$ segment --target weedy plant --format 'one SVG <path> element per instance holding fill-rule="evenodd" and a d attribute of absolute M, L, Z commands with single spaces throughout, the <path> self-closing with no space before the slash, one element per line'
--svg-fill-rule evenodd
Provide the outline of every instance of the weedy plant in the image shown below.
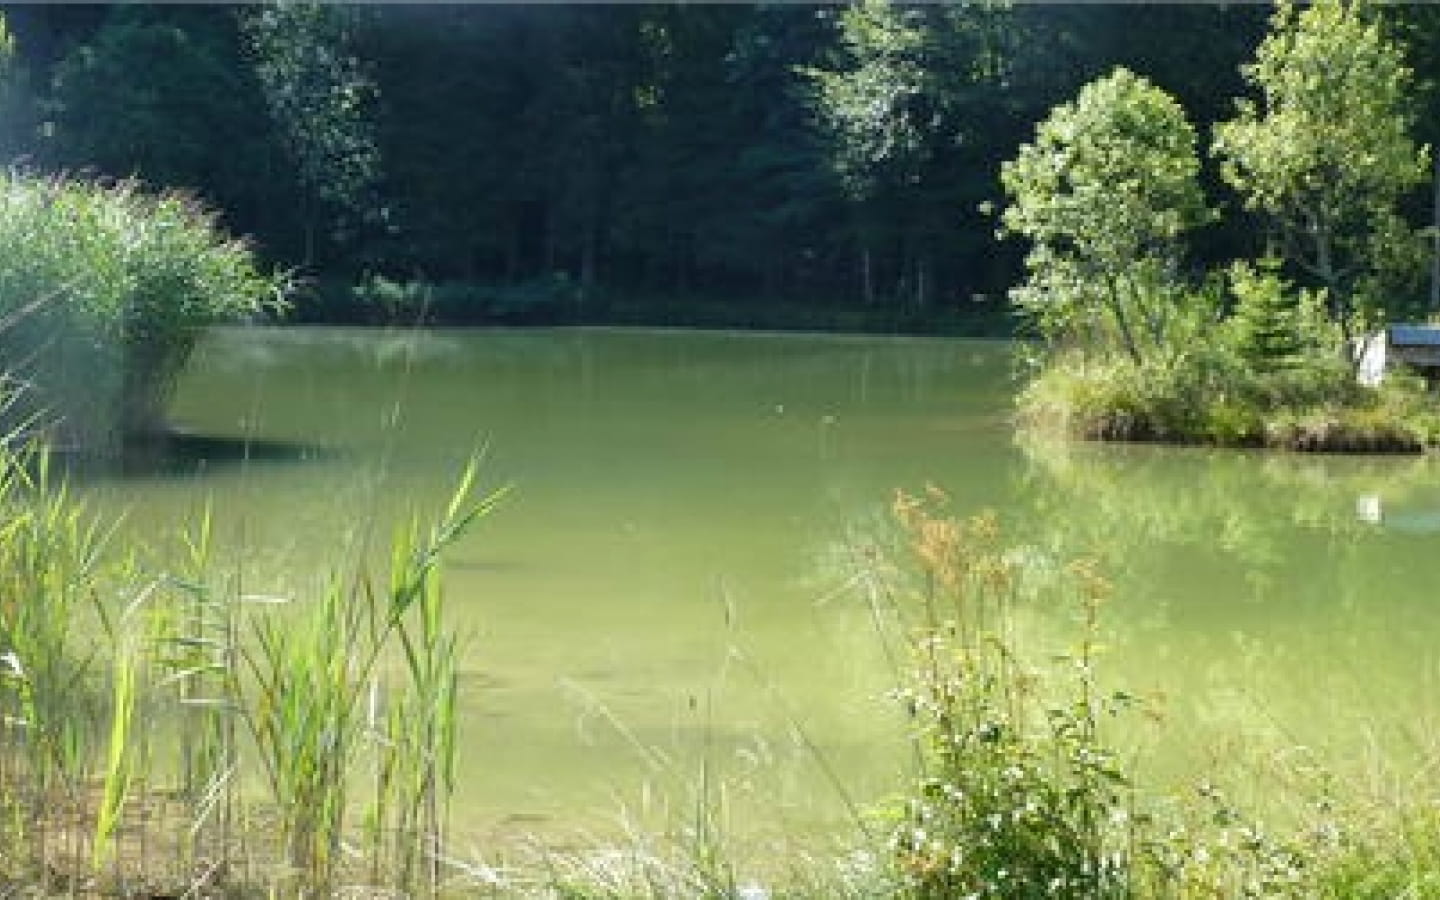
<path fill-rule="evenodd" d="M 1136 780 L 1116 749 L 1121 724 L 1139 725 L 1138 713 L 1150 713 L 1135 696 L 1102 689 L 1096 671 L 1100 610 L 1113 589 L 1090 562 L 1037 569 L 1033 555 L 1005 552 L 992 516 L 961 520 L 946 513 L 944 496 L 934 490 L 925 498 L 899 494 L 894 508 L 906 543 L 896 556 L 911 561 L 912 589 L 895 602 L 901 615 L 910 610 L 912 671 L 901 694 L 915 729 L 920 774 L 912 791 L 889 811 L 888 855 L 895 894 L 920 898 L 987 897 L 1245 897 L 1436 896 L 1438 850 L 1435 805 L 1422 791 L 1383 809 L 1358 786 L 1341 787 L 1319 759 L 1293 748 L 1255 748 L 1284 779 L 1294 813 L 1280 826 L 1268 825 L 1221 789 L 1226 771 L 1175 795 Z M 1055 643 L 1034 620 L 1054 620 L 1057 607 L 1035 608 L 1038 600 L 1067 600 L 1078 613 L 1077 636 L 1061 654 L 1038 651 Z"/>
<path fill-rule="evenodd" d="M 921 776 L 918 788 L 898 811 L 889 846 L 902 890 L 916 897 L 1122 896 L 1129 890 L 1131 784 L 1118 758 L 1101 738 L 1102 720 L 1129 703 L 1125 695 L 1101 696 L 1094 677 L 1096 609 L 1106 596 L 1107 584 L 1087 567 L 1073 569 L 1085 618 L 1080 644 L 1056 666 L 1062 680 L 1053 684 L 1019 652 L 1015 605 L 1022 595 L 1021 573 L 999 548 L 996 521 L 982 517 L 963 522 L 937 512 L 940 496 L 924 499 L 901 494 L 894 508 L 919 568 L 922 619 L 913 636 L 914 674 L 902 697 L 915 722 L 920 743 Z"/>
<path fill-rule="evenodd" d="M 196 864 L 196 884 L 207 883 L 227 869 L 231 861 L 239 773 L 238 706 L 232 674 L 238 670 L 240 611 L 237 586 L 211 584 L 212 513 L 208 505 L 183 535 L 184 551 L 179 569 L 164 580 L 166 602 L 157 607 L 153 646 L 161 676 L 159 686 L 168 696 L 178 729 L 178 758 L 170 761 L 176 774 L 176 791 L 189 817 L 181 855 Z"/>

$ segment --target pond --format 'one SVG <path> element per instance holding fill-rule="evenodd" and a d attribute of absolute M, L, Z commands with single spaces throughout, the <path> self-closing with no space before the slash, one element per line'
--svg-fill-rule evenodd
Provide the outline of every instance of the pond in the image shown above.
<path fill-rule="evenodd" d="M 941 486 L 958 512 L 996 511 L 1008 540 L 1043 566 L 1093 555 L 1117 585 L 1104 616 L 1108 678 L 1158 700 L 1165 725 L 1135 731 L 1141 769 L 1178 783 L 1220 760 L 1251 767 L 1261 785 L 1268 754 L 1308 748 L 1340 768 L 1374 778 L 1380 760 L 1407 761 L 1428 750 L 1435 723 L 1427 700 L 1440 685 L 1440 612 L 1432 582 L 1440 566 L 1440 474 L 1428 460 L 1314 458 L 1167 448 L 1054 445 L 1016 440 L 1008 419 L 1016 369 L 1009 344 L 958 340 L 617 330 L 373 331 L 316 328 L 217 330 L 201 348 L 173 403 L 172 419 L 199 436 L 254 440 L 249 459 L 233 454 L 86 481 L 86 499 L 164 552 L 182 524 L 210 506 L 227 567 L 249 591 L 303 598 L 331 573 L 381 567 L 396 523 L 442 504 L 470 456 L 483 449 L 485 483 L 512 486 L 504 505 L 450 553 L 445 581 L 466 643 L 457 824 L 461 854 L 520 840 L 583 844 L 638 826 L 661 829 L 689 822 L 703 805 L 738 842 L 843 840 L 853 832 L 850 806 L 869 807 L 901 785 L 907 761 L 904 723 L 886 694 L 896 680 L 868 604 L 845 584 L 855 551 L 886 533 L 893 490 Z M 1057 625 L 1075 613 L 1057 605 Z"/>

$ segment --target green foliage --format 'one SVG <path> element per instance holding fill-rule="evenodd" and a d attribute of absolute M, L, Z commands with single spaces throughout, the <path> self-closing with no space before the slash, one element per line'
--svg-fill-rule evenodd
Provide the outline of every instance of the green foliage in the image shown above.
<path fill-rule="evenodd" d="M 1227 324 L 1230 339 L 1242 360 L 1258 374 L 1269 375 L 1303 365 L 1307 359 L 1340 358 L 1343 337 L 1329 319 L 1322 291 L 1296 291 L 1279 274 L 1277 261 L 1263 261 L 1259 270 L 1244 262 L 1234 264 L 1229 271 L 1230 290 L 1236 300 Z"/>
<path fill-rule="evenodd" d="M 0 530 L 0 764 L 0 864 L 13 852 L 59 871 L 64 844 L 54 832 L 61 830 L 45 817 L 81 802 L 93 763 L 92 754 L 101 741 L 99 723 L 104 712 L 97 681 L 107 632 L 99 587 L 106 537 L 63 486 L 52 481 L 43 458 L 28 454 L 19 457 L 9 446 L 0 449 L 0 506 L 6 523 Z"/>
<path fill-rule="evenodd" d="M 643 6 L 381 4 L 346 10 L 320 5 L 30 5 L 9 10 L 22 86 L 19 116 L 0 115 L 0 155 L 58 171 L 89 172 L 190 191 L 222 210 L 228 228 L 251 236 L 272 261 L 309 267 L 316 278 L 353 280 L 367 271 L 435 282 L 510 283 L 564 271 L 591 297 L 602 291 L 685 297 L 655 309 L 650 321 L 688 318 L 677 310 L 704 295 L 744 296 L 761 317 L 770 302 L 826 297 L 827 305 L 865 310 L 902 298 L 934 315 L 903 314 L 931 328 L 975 294 L 999 294 L 1013 281 L 1019 254 L 990 246 L 992 223 L 978 208 L 997 199 L 994 169 L 1054 101 L 1118 62 L 1178 91 L 1196 113 L 1233 92 L 1234 64 L 1252 48 L 1262 18 L 1253 6 L 1159 5 L 1120 7 L 980 3 L 864 5 L 863 9 L 786 4 Z M 349 319 L 343 296 L 314 316 Z"/>
<path fill-rule="evenodd" d="M 247 247 L 222 233 L 213 214 L 181 194 L 149 195 L 132 183 L 104 185 L 74 180 L 37 178 L 13 173 L 0 176 L 0 340 L 10 364 L 11 387 L 20 390 L 10 409 L 11 419 L 42 419 L 64 444 L 99 450 L 125 432 L 155 429 L 162 420 L 165 403 L 195 343 L 205 326 L 279 309 L 283 281 L 259 272 Z"/>
<path fill-rule="evenodd" d="M 0 15 L 0 83 L 8 87 L 10 80 L 14 77 L 15 55 L 15 46 L 14 39 L 3 17 Z"/>
<path fill-rule="evenodd" d="M 1282 255 L 1313 283 L 1326 289 L 1334 321 L 1350 330 L 1353 315 L 1369 316 L 1388 299 L 1379 289 L 1414 273 L 1419 260 L 1417 236 L 1399 216 L 1399 200 L 1427 177 L 1427 153 L 1410 138 L 1412 79 L 1398 46 L 1387 39 L 1364 0 L 1321 0 L 1300 10 L 1291 2 L 1281 3 L 1274 14 L 1271 33 L 1258 49 L 1254 63 L 1244 68 L 1245 79 L 1262 94 L 1259 102 L 1240 100 L 1236 119 L 1216 125 L 1213 152 L 1221 159 L 1223 178 L 1241 194 L 1248 208 L 1264 214 L 1277 227 Z"/>
<path fill-rule="evenodd" d="M 1379 392 L 1358 385 L 1345 356 L 1340 328 L 1330 320 L 1322 291 L 1295 290 L 1273 269 L 1239 263 L 1228 272 L 1228 304 L 1215 282 L 1187 296 L 1172 324 L 1170 353 L 1149 357 L 1140 366 L 1078 346 L 1050 356 L 1019 398 L 1021 417 L 1029 426 L 1088 438 L 1189 442 L 1315 450 L 1413 450 L 1433 442 L 1432 416 L 1426 412 L 1421 385 L 1395 377 Z M 1226 305 L 1234 307 L 1227 318 L 1221 311 Z"/>
<path fill-rule="evenodd" d="M 1440 421 L 1422 383 L 1392 376 L 1380 391 L 1358 386 L 1347 362 L 1335 352 L 1306 354 L 1276 369 L 1255 369 L 1226 341 L 1226 330 L 1197 341 L 1171 364 L 1146 363 L 1143 367 L 1073 351 L 1055 355 L 1021 393 L 1018 402 L 1021 421 L 1029 428 L 1094 439 L 1182 442 L 1325 452 L 1415 452 L 1440 440 Z"/>
<path fill-rule="evenodd" d="M 1378 900 L 1382 898 L 1411 897 L 1430 898 L 1440 895 L 1440 821 L 1433 803 L 1422 803 L 1415 807 L 1391 811 L 1387 822 L 1362 821 L 1348 831 L 1338 849 L 1317 871 L 1315 896 L 1343 900 Z"/>
<path fill-rule="evenodd" d="M 239 707 L 264 767 L 279 817 L 280 837 L 303 890 L 329 891 L 341 861 L 340 849 L 353 811 L 349 787 L 351 769 L 370 735 L 378 737 L 379 773 L 369 814 L 370 860 L 402 889 L 420 882 L 438 888 L 437 856 L 443 839 L 446 803 L 454 788 L 456 640 L 444 623 L 438 568 L 442 551 L 500 499 L 498 493 L 478 500 L 473 497 L 474 468 L 468 469 L 443 516 L 427 534 L 414 525 L 395 539 L 389 590 L 379 591 L 364 581 L 348 591 L 335 584 L 295 619 L 282 613 L 256 619 L 253 644 L 240 648 L 246 677 L 232 670 L 231 698 Z M 385 656 L 399 652 L 402 674 L 383 698 L 390 708 L 382 719 L 366 718 L 366 698 L 378 698 Z"/>
<path fill-rule="evenodd" d="M 819 110 L 836 137 L 835 166 L 853 195 L 864 199 L 875 194 L 891 179 L 902 180 L 924 162 L 930 125 L 920 107 L 930 98 L 926 80 L 932 73 L 924 66 L 922 53 L 928 35 L 922 10 L 898 7 L 882 0 L 866 0 L 846 8 L 840 15 L 841 40 L 852 66 L 840 71 L 815 70 L 809 73 L 817 85 Z"/>
<path fill-rule="evenodd" d="M 339 872 L 406 895 L 437 892 L 449 797 L 454 787 L 458 643 L 446 617 L 439 575 L 440 554 L 496 502 L 500 494 L 476 498 L 472 466 L 431 530 L 413 526 L 396 537 L 389 589 L 375 590 L 362 577 L 353 590 L 332 589 L 303 611 L 208 584 L 209 515 L 185 539 L 190 553 L 184 577 L 163 575 L 136 582 L 135 547 L 113 548 L 67 491 L 49 480 L 43 456 L 0 451 L 0 589 L 0 884 L 46 889 L 82 881 L 131 893 L 137 886 L 250 895 L 254 878 L 288 895 L 327 896 Z M 179 725 L 177 756 L 160 759 L 150 733 Z M 292 866 L 279 873 L 236 868 L 279 850 Z M 260 776 L 269 792 L 262 817 L 279 828 L 260 832 L 251 781 Z M 363 847 L 364 866 L 341 855 L 342 842 Z M 375 778 L 360 777 L 358 763 L 374 760 Z"/>
<path fill-rule="evenodd" d="M 239 212 L 245 191 L 254 192 L 254 172 L 263 166 L 254 145 L 269 136 L 253 82 L 238 62 L 231 29 L 223 29 L 224 20 L 167 9 L 127 6 L 111 10 L 91 40 L 74 47 L 55 64 L 45 105 L 49 123 L 40 150 L 46 161 L 68 169 L 91 168 L 117 178 L 137 178 L 157 187 L 185 188 L 231 206 L 231 213 Z"/>
<path fill-rule="evenodd" d="M 134 639 L 127 636 L 118 642 L 114 652 L 109 707 L 111 721 L 101 779 L 101 796 L 96 814 L 93 857 L 93 865 L 98 871 L 114 857 L 117 832 L 139 768 L 137 761 L 139 742 L 133 732 L 136 718 L 138 673 L 142 657 Z"/>
<path fill-rule="evenodd" d="M 1375 805 L 1357 785 L 1337 794 L 1336 778 L 1309 760 L 1276 763 L 1298 817 L 1285 824 L 1266 823 L 1226 794 L 1223 767 L 1177 794 L 1162 793 L 1151 780 L 1134 778 L 1122 760 L 1121 740 L 1134 741 L 1139 712 L 1164 729 L 1157 711 L 1129 693 L 1106 688 L 1097 668 L 1104 636 L 1099 614 L 1114 590 L 1098 564 L 1087 558 L 1064 565 L 1053 556 L 1060 548 L 1006 550 L 993 516 L 961 520 L 948 513 L 946 497 L 932 489 L 923 499 L 900 494 L 895 505 L 904 540 L 893 560 L 910 579 L 900 582 L 898 618 L 908 629 L 914 665 L 901 695 L 918 733 L 919 779 L 892 816 L 887 848 L 896 883 L 886 895 L 925 898 L 984 897 L 1159 898 L 1192 897 L 1273 898 L 1431 896 L 1435 890 L 1440 832 L 1432 799 L 1405 798 L 1393 806 Z M 1116 473 L 1059 465 L 1083 503 L 1171 541 L 1177 516 L 1196 539 L 1215 540 L 1215 519 L 1236 516 L 1233 496 L 1194 516 L 1194 483 L 1175 483 L 1179 503 L 1135 504 L 1129 463 L 1106 458 Z M 1049 624 L 1067 607 L 1079 633 L 1057 635 Z M 1288 465 L 1275 471 L 1297 477 Z"/>
<path fill-rule="evenodd" d="M 1001 175 L 1013 202 L 1003 217 L 1007 228 L 1030 239 L 1029 280 L 1011 296 L 1047 337 L 1066 344 L 1020 398 L 1023 417 L 1084 436 L 1338 450 L 1414 450 L 1433 441 L 1430 419 L 1408 388 L 1379 393 L 1359 388 L 1350 369 L 1347 339 L 1360 331 L 1417 268 L 1419 245 L 1398 212 L 1399 200 L 1425 176 L 1425 156 L 1408 136 L 1409 73 L 1362 3 L 1323 0 L 1302 11 L 1283 3 L 1245 78 L 1263 92 L 1263 105 L 1241 101 L 1237 119 L 1217 126 L 1214 148 L 1226 180 L 1275 224 L 1284 261 L 1232 264 L 1227 276 L 1232 303 L 1216 303 L 1214 280 L 1201 292 L 1183 290 L 1175 274 L 1182 231 L 1206 217 L 1196 180 L 1193 133 L 1172 100 L 1122 70 L 1085 88 L 1074 102 L 1057 108 Z M 1131 369 L 1108 358 L 1111 346 L 1126 350 Z M 1284 274 L 1299 275 L 1315 289 L 1295 289 Z"/>
<path fill-rule="evenodd" d="M 933 258 L 953 251 L 952 245 L 935 240 L 954 216 L 966 217 L 977 231 L 985 227 L 976 217 L 977 205 L 992 192 L 983 160 L 1001 135 L 1007 61 L 1004 48 L 1009 22 L 1008 6 L 997 3 L 903 5 L 881 0 L 867 0 L 847 7 L 837 18 L 838 47 L 829 65 L 803 68 L 814 87 L 814 106 L 827 138 L 827 154 L 854 211 L 856 236 L 861 248 L 865 299 L 874 301 L 876 276 L 872 264 L 876 249 L 892 242 L 900 247 L 896 295 L 910 294 L 918 306 L 930 301 Z"/>
<path fill-rule="evenodd" d="M 1132 846 L 1124 826 L 1131 804 L 1129 780 L 1112 749 L 1101 739 L 1101 725 L 1127 698 L 1102 698 L 1094 678 L 1095 612 L 1108 590 L 1104 580 L 1084 565 L 1075 569 L 1087 625 L 1078 648 L 1054 668 L 1070 674 L 1052 682 L 1044 679 L 1015 637 L 1023 573 L 998 549 L 995 522 L 983 517 L 963 523 L 938 511 L 938 503 L 900 495 L 895 508 L 926 587 L 923 622 L 912 644 L 917 663 L 911 686 L 902 695 L 920 734 L 924 776 L 891 836 L 891 850 L 905 894 L 921 898 L 1069 896 L 1084 897 L 1126 896 Z"/>
<path fill-rule="evenodd" d="M 14 37 L 5 20 L 4 16 L 0 14 L 0 159 L 10 159 L 20 154 L 27 146 L 28 133 L 33 125 L 33 99 L 31 95 L 28 74 L 18 56 Z"/>
<path fill-rule="evenodd" d="M 254 65 L 268 107 L 308 197 L 333 216 L 334 239 L 347 240 L 365 220 L 380 217 L 375 190 L 381 166 L 373 125 L 376 87 L 353 47 L 351 10 L 326 4 L 288 1 L 263 4 L 243 20 Z M 315 212 L 309 212 L 307 226 L 313 230 Z M 312 260 L 314 247 L 307 246 L 307 262 Z"/>
<path fill-rule="evenodd" d="M 359 311 L 365 321 L 408 324 L 420 322 L 439 322 L 449 324 L 546 324 L 567 319 L 581 308 L 579 286 L 561 271 L 515 283 L 497 285 L 451 282 L 434 284 L 421 281 L 397 281 L 377 275 L 370 275 L 353 289 L 353 298 L 363 307 Z"/>
<path fill-rule="evenodd" d="M 1001 178 L 1011 202 L 1001 218 L 1007 231 L 1029 239 L 1028 282 L 1011 293 L 1017 306 L 1050 340 L 1075 341 L 1097 351 L 1116 346 L 1137 363 L 1170 345 L 1169 324 L 1175 311 L 1181 234 L 1208 216 L 1198 185 L 1194 132 L 1177 103 L 1167 94 L 1125 69 L 1085 86 L 1073 103 L 1061 104 L 1038 126 L 1034 142 L 1022 146 L 1016 158 L 1003 166 Z"/>

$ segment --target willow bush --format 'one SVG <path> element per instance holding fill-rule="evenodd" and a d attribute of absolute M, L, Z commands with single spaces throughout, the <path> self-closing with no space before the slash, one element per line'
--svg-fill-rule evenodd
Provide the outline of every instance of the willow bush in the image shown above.
<path fill-rule="evenodd" d="M 225 234 L 212 213 L 186 194 L 150 194 L 133 182 L 101 182 L 9 172 L 0 176 L 0 357 L 9 383 L 7 415 L 9 427 L 41 425 L 56 446 L 94 451 L 112 447 L 121 437 L 158 430 L 173 387 L 203 329 L 211 324 L 259 316 L 282 308 L 284 279 L 261 271 L 246 244 Z"/>

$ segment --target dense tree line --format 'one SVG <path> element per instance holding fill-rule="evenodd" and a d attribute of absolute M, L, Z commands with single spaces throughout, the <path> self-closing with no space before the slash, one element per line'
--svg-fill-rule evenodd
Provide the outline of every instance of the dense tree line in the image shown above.
<path fill-rule="evenodd" d="M 3 153 L 23 166 L 125 177 L 196 192 L 273 261 L 329 281 L 487 285 L 522 299 L 564 297 L 570 315 L 623 295 L 802 301 L 920 310 L 974 308 L 977 294 L 998 299 L 1020 272 L 1020 248 L 995 242 L 998 171 L 1049 108 L 1118 63 L 1170 91 L 1197 123 L 1224 120 L 1246 88 L 1238 69 L 1264 35 L 1268 9 L 1250 5 L 1080 5 L 957 3 L 904 7 L 868 0 L 851 6 L 753 5 L 214 5 L 14 6 L 5 10 L 15 42 L 15 61 L 5 80 Z M 1440 47 L 1440 23 L 1427 9 L 1392 15 L 1422 61 Z M 1233 217 L 1197 237 L 1198 254 L 1222 259 L 1255 232 Z M 310 315 L 354 316 L 332 293 Z M 1424 196 L 1415 198 L 1415 216 L 1428 214 Z M 465 319 L 463 301 L 448 310 Z"/>

